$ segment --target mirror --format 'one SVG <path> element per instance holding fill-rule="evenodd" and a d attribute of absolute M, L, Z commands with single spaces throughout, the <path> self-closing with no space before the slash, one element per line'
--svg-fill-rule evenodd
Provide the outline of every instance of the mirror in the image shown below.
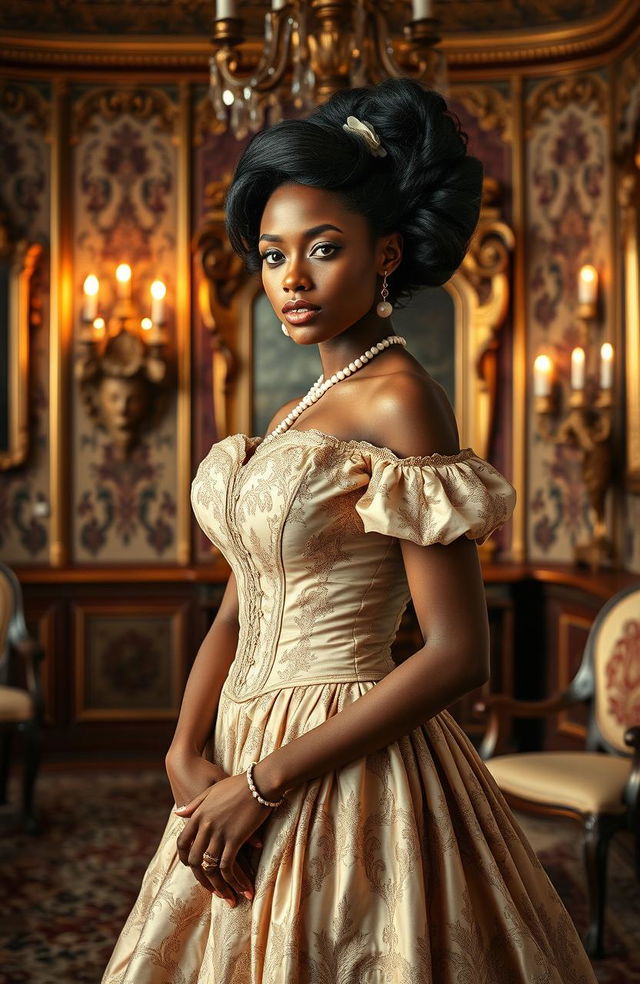
<path fill-rule="evenodd" d="M 22 464 L 26 458 L 28 450 L 28 386 L 29 364 L 30 284 L 34 269 L 42 248 L 40 244 L 12 240 L 7 213 L 0 209 L 0 469 L 5 470 Z"/>

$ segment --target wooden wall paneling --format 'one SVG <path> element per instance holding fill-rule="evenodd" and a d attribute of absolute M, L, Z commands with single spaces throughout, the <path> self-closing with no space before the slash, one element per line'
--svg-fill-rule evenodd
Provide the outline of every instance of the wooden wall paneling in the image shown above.
<path fill-rule="evenodd" d="M 44 658 L 41 665 L 41 682 L 45 708 L 45 725 L 54 725 L 60 718 L 60 701 L 58 691 L 59 676 L 56 670 L 61 661 L 62 649 L 64 645 L 64 607 L 60 602 L 43 599 L 38 602 L 29 604 L 25 612 L 25 617 L 29 634 L 39 641 L 44 651 Z"/>
<path fill-rule="evenodd" d="M 600 600 L 556 586 L 547 589 L 545 619 L 547 627 L 547 665 L 546 674 L 549 694 L 566 688 L 575 674 L 581 662 L 590 628 L 601 605 Z M 588 706 L 580 704 L 557 715 L 550 716 L 546 721 L 543 742 L 545 749 L 556 749 L 577 750 L 584 747 L 588 714 Z"/>
<path fill-rule="evenodd" d="M 123 600 L 115 597 L 72 604 L 75 682 L 74 722 L 95 721 L 173 719 L 177 717 L 182 694 L 183 666 L 187 646 L 186 633 L 187 603 L 152 599 Z"/>

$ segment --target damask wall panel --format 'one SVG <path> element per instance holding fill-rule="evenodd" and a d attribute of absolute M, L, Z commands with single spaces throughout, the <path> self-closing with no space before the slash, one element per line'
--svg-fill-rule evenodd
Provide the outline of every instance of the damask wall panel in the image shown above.
<path fill-rule="evenodd" d="M 177 216 L 178 148 L 176 141 L 177 92 L 172 88 L 75 88 L 72 95 L 73 240 L 76 353 L 78 346 L 83 280 L 91 272 L 100 277 L 100 302 L 108 308 L 114 300 L 116 265 L 127 262 L 132 268 L 132 297 L 141 318 L 150 314 L 149 285 L 157 277 L 167 285 L 169 335 L 175 343 L 175 324 Z M 88 414 L 76 386 L 73 395 L 73 475 L 72 546 L 75 561 L 86 563 L 172 563 L 177 555 L 176 505 L 178 495 L 187 494 L 177 487 L 177 427 L 175 397 L 157 426 L 144 436 L 126 459 L 119 458 L 114 443 Z"/>
<path fill-rule="evenodd" d="M 577 317 L 578 270 L 583 263 L 592 263 L 601 271 L 603 298 L 602 341 L 610 338 L 612 312 L 611 295 L 611 217 L 610 212 L 611 174 L 608 120 L 608 76 L 603 72 L 530 83 L 527 90 L 525 122 L 526 152 L 526 276 L 528 337 L 527 366 L 531 368 L 535 356 L 542 350 L 552 357 L 562 389 L 562 404 L 566 408 L 569 391 L 571 349 L 584 343 Z M 530 559 L 572 562 L 574 543 L 587 540 L 593 527 L 582 477 L 581 452 L 576 448 L 544 440 L 539 434 L 530 391 L 527 416 L 529 477 L 527 493 L 528 551 Z M 587 369 L 587 395 L 592 400 L 597 382 L 594 366 Z M 609 501 L 607 522 L 611 523 L 611 505 Z"/>
<path fill-rule="evenodd" d="M 32 316 L 29 340 L 29 449 L 25 463 L 0 473 L 0 555 L 9 564 L 34 565 L 46 563 L 49 541 L 49 455 L 48 451 L 49 353 L 49 258 L 48 254 L 50 199 L 50 91 L 47 85 L 0 81 L 0 213 L 4 211 L 11 238 L 43 243 L 43 248 L 32 282 Z"/>

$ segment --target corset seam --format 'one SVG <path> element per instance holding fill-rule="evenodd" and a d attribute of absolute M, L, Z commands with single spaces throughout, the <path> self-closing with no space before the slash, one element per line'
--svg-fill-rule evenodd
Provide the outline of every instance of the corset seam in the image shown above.
<path fill-rule="evenodd" d="M 284 533 L 287 521 L 304 475 L 301 469 L 299 480 L 289 492 L 288 498 L 283 509 L 282 520 L 279 526 L 277 541 L 274 545 L 274 554 L 277 558 L 278 576 L 274 578 L 273 609 L 273 623 L 270 622 L 263 639 L 259 640 L 256 632 L 249 629 L 248 636 L 252 643 L 251 655 L 255 654 L 265 641 L 269 644 L 264 649 L 264 658 L 259 672 L 255 676 L 251 693 L 247 694 L 245 699 L 250 699 L 255 696 L 268 678 L 272 670 L 281 634 L 287 591 L 286 572 L 282 553 Z M 243 662 L 236 670 L 224 694 L 238 701 L 240 693 L 244 694 L 251 664 L 247 662 L 249 658 L 246 651 L 243 655 Z M 244 564 L 240 565 L 243 570 L 245 585 L 248 577 L 253 578 L 253 562 L 247 550 Z M 250 596 L 246 602 L 251 613 L 255 599 Z M 238 529 L 236 539 L 244 546 Z M 257 583 L 260 584 L 260 576 L 256 570 Z M 249 596 L 253 589 L 249 586 Z"/>
<path fill-rule="evenodd" d="M 256 699 L 268 693 L 276 693 L 282 690 L 303 688 L 320 685 L 330 686 L 337 684 L 377 682 L 385 677 L 394 667 L 380 671 L 377 675 L 369 673 L 366 677 L 355 678 L 351 675 L 343 677 L 333 673 L 330 678 L 325 677 L 311 678 L 289 683 L 277 683 L 266 689 L 247 695 L 239 696 L 225 687 L 221 692 L 221 697 L 239 704 Z"/>

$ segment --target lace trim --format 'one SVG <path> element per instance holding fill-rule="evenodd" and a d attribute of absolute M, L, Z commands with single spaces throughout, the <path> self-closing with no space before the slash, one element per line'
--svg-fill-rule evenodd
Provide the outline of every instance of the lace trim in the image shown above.
<path fill-rule="evenodd" d="M 313 443 L 325 442 L 348 451 L 364 448 L 374 457 L 381 458 L 389 458 L 394 462 L 401 464 L 414 464 L 418 465 L 431 464 L 444 464 L 464 461 L 471 457 L 478 457 L 472 447 L 468 447 L 449 455 L 434 453 L 430 455 L 401 457 L 387 447 L 375 445 L 363 440 L 345 440 L 314 428 L 304 429 L 290 428 L 286 431 L 275 436 L 266 443 L 266 447 L 272 446 L 274 440 L 281 442 L 292 435 L 302 439 L 302 443 L 306 443 L 305 437 Z M 256 453 L 261 449 L 264 438 L 246 437 L 250 442 L 259 441 Z"/>

